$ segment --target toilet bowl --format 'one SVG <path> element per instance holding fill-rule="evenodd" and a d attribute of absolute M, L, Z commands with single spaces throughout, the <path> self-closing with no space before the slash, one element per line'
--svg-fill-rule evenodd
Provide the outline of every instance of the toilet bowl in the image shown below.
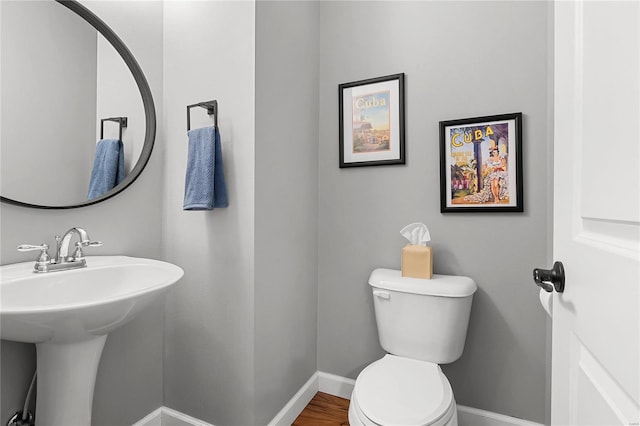
<path fill-rule="evenodd" d="M 387 354 L 381 359 L 367 366 L 357 378 L 349 408 L 349 422 L 351 426 L 397 425 L 408 426 L 457 426 L 456 406 L 450 384 L 437 364 Z"/>

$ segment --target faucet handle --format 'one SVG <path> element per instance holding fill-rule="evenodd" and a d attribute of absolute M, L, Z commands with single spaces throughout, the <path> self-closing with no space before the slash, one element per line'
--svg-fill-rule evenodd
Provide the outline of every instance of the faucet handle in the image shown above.
<path fill-rule="evenodd" d="M 49 246 L 44 243 L 40 245 L 23 244 L 18 246 L 17 250 L 21 252 L 32 251 L 37 250 L 41 250 L 40 256 L 36 260 L 36 264 L 49 264 L 51 260 L 50 255 L 49 257 L 48 250 Z"/>
<path fill-rule="evenodd" d="M 104 244 L 100 241 L 79 241 L 75 243 L 76 248 L 73 257 L 75 261 L 82 260 L 84 257 L 82 247 L 98 247 L 103 245 Z"/>
<path fill-rule="evenodd" d="M 103 245 L 104 244 L 100 241 L 87 241 L 80 243 L 76 243 L 76 246 L 78 246 L 78 244 L 81 244 L 81 246 L 88 247 L 98 247 Z"/>
<path fill-rule="evenodd" d="M 32 251 L 37 250 L 41 250 L 45 251 L 48 250 L 49 246 L 47 244 L 43 243 L 40 245 L 22 244 L 17 247 L 17 250 L 21 252 Z"/>

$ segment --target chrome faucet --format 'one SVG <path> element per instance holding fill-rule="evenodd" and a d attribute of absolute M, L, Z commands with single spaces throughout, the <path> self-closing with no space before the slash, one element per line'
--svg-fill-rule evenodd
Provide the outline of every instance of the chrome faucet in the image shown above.
<path fill-rule="evenodd" d="M 40 250 L 41 252 L 36 260 L 34 268 L 34 272 L 38 273 L 43 272 L 51 272 L 86 267 L 86 260 L 83 253 L 82 247 L 93 247 L 102 246 L 102 242 L 98 241 L 91 241 L 86 231 L 81 228 L 76 227 L 69 229 L 62 237 L 55 236 L 57 244 L 55 258 L 52 260 L 48 253 L 48 244 L 34 245 L 24 244 L 17 247 L 18 251 L 25 251 Z M 75 250 L 72 256 L 69 255 L 69 248 L 71 240 L 75 234 L 79 240 L 75 245 Z"/>
<path fill-rule="evenodd" d="M 91 243 L 90 239 L 85 229 L 75 227 L 68 230 L 63 237 L 56 235 L 55 239 L 57 243 L 56 253 L 54 263 L 63 263 L 73 261 L 73 259 L 69 259 L 69 247 L 71 239 L 75 233 L 79 239 L 79 246 L 77 242 L 76 246 L 80 248 L 80 254 L 81 252 L 81 247 L 90 245 Z"/>

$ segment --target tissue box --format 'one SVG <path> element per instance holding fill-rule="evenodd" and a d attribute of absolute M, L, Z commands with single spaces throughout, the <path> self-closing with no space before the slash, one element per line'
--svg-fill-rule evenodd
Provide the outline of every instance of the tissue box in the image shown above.
<path fill-rule="evenodd" d="M 402 248 L 402 258 L 401 262 L 402 276 L 416 278 L 431 279 L 433 274 L 433 254 L 432 247 L 428 246 L 416 245 L 409 244 Z"/>

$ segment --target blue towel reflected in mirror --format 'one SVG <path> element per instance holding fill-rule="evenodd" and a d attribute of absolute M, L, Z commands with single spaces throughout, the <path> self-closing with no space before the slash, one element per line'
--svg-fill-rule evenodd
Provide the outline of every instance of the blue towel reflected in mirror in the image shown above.
<path fill-rule="evenodd" d="M 95 156 L 89 186 L 87 198 L 89 200 L 97 198 L 108 192 L 120 183 L 125 178 L 124 161 L 124 147 L 121 140 L 111 139 L 102 139 L 97 143 Z"/>

